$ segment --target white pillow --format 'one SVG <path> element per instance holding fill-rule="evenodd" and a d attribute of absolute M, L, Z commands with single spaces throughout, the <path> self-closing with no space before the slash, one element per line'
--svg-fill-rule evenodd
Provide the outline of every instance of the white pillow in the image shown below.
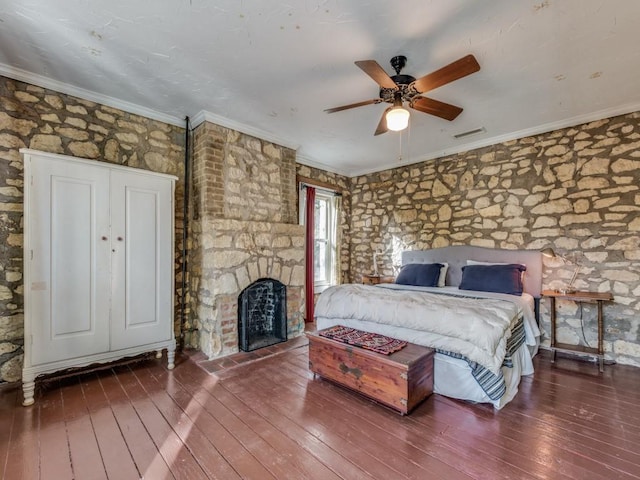
<path fill-rule="evenodd" d="M 467 265 L 506 265 L 513 264 L 513 262 L 489 262 L 483 261 L 467 260 Z"/>
<path fill-rule="evenodd" d="M 441 267 L 438 281 L 437 286 L 439 287 L 443 287 L 445 286 L 446 274 L 450 265 L 446 262 L 437 262 L 442 264 L 443 266 Z"/>

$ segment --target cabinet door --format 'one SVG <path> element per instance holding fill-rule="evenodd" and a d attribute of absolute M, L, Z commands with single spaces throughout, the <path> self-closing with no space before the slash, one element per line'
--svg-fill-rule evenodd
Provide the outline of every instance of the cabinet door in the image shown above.
<path fill-rule="evenodd" d="M 26 229 L 29 251 L 25 252 L 26 284 L 27 333 L 31 335 L 32 343 L 27 350 L 31 352 L 31 363 L 35 365 L 109 351 L 110 267 L 109 224 L 109 170 L 54 158 L 31 155 L 27 167 Z"/>
<path fill-rule="evenodd" d="M 111 349 L 115 350 L 172 339 L 173 297 L 172 273 L 173 267 L 172 237 L 173 233 L 173 183 L 170 179 L 120 171 L 111 171 L 111 215 L 113 240 L 112 245 L 112 294 Z"/>

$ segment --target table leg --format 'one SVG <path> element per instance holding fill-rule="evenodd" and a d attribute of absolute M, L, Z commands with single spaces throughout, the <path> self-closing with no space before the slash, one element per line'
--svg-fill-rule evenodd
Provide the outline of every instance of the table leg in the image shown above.
<path fill-rule="evenodd" d="M 599 365 L 599 371 L 602 372 L 604 371 L 604 359 L 603 338 L 604 334 L 603 321 L 603 301 L 599 300 L 597 302 L 598 314 L 597 315 L 598 327 L 598 343 Z"/>
<path fill-rule="evenodd" d="M 555 297 L 550 297 L 550 310 L 551 308 L 550 316 L 551 324 L 550 341 L 550 345 L 552 352 L 552 356 L 551 363 L 555 363 L 556 357 L 556 352 L 555 348 L 556 344 L 556 301 Z"/>

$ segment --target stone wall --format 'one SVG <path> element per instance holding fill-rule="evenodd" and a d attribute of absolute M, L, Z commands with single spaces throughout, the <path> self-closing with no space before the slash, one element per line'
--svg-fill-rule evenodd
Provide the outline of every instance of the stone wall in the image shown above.
<path fill-rule="evenodd" d="M 238 351 L 237 322 L 237 299 L 240 292 L 256 279 L 267 277 L 281 281 L 287 288 L 288 336 L 293 338 L 304 331 L 304 227 L 298 225 L 295 168 L 295 151 L 205 121 L 194 130 L 193 177 L 193 217 L 190 223 L 189 281 L 190 315 L 184 331 L 186 344 L 200 349 L 210 358 L 226 355 Z"/>
<path fill-rule="evenodd" d="M 462 244 L 511 249 L 539 249 L 549 246 L 583 264 L 575 286 L 580 289 L 613 292 L 616 301 L 605 306 L 605 348 L 608 358 L 640 367 L 640 112 L 495 145 L 464 153 L 352 179 L 351 242 L 350 271 L 354 281 L 372 270 L 372 251 L 385 252 L 381 257 L 381 273 L 392 274 L 399 265 L 399 252 L 404 249 L 420 249 Z M 583 344 L 580 317 L 582 313 L 586 339 L 591 346 L 597 345 L 596 308 L 588 304 L 581 309 L 574 302 L 559 302 L 558 341 Z M 557 262 L 546 262 L 544 288 L 557 288 L 567 284 L 575 267 Z M 542 327 L 549 333 L 548 301 L 542 300 Z"/>
<path fill-rule="evenodd" d="M 6 78 L 0 76 L 0 381 L 18 381 L 21 377 L 23 346 L 23 232 L 22 227 L 23 205 L 23 164 L 19 149 L 24 147 L 50 152 L 82 157 L 181 176 L 176 187 L 176 251 L 179 252 L 182 238 L 182 220 L 184 129 L 124 112 L 120 110 Z"/>
<path fill-rule="evenodd" d="M 343 194 L 341 253 L 342 282 L 359 281 L 362 274 L 372 272 L 372 253 L 377 250 L 382 274 L 395 274 L 401 250 L 467 244 L 499 248 L 540 248 L 548 246 L 582 263 L 577 288 L 614 292 L 616 302 L 605 306 L 605 348 L 609 359 L 640 366 L 640 189 L 640 114 L 635 113 L 365 176 L 350 178 L 295 163 L 295 151 L 206 122 L 195 129 L 190 244 L 187 345 L 206 348 L 209 355 L 230 354 L 238 344 L 231 329 L 237 318 L 237 296 L 231 285 L 239 291 L 261 276 L 276 278 L 289 286 L 289 336 L 295 336 L 303 330 L 304 289 L 303 261 L 304 231 L 298 224 L 296 174 L 336 186 Z M 22 160 L 17 150 L 23 147 L 83 157 L 177 175 L 176 200 L 176 252 L 180 252 L 182 238 L 184 129 L 0 76 L 0 381 L 19 381 L 22 358 L 23 332 L 22 239 L 23 191 Z M 595 345 L 595 308 L 586 304 L 582 312 L 574 302 L 559 302 L 559 341 L 583 344 L 580 319 L 582 313 L 588 343 Z M 573 266 L 548 261 L 543 285 L 548 289 L 564 286 L 573 272 Z M 542 301 L 542 326 L 549 332 L 548 302 Z M 212 266 L 206 259 L 211 253 L 218 263 Z M 175 277 L 180 286 L 180 270 Z"/>
<path fill-rule="evenodd" d="M 351 178 L 342 175 L 301 164 L 297 164 L 297 175 L 331 186 L 337 191 L 342 193 L 342 209 L 339 228 L 340 234 L 340 283 L 348 283 L 352 280 L 350 268 L 351 249 L 350 232 L 351 206 Z"/>

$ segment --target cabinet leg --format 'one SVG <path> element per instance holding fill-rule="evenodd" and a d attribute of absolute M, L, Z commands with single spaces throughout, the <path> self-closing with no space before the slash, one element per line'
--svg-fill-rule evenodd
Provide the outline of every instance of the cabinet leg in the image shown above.
<path fill-rule="evenodd" d="M 158 350 L 157 349 L 155 358 L 158 359 L 162 358 L 162 350 Z"/>
<path fill-rule="evenodd" d="M 170 370 L 172 370 L 175 366 L 175 349 L 168 349 L 167 352 L 168 362 L 168 366 L 166 367 Z"/>
<path fill-rule="evenodd" d="M 23 379 L 23 391 L 24 399 L 22 405 L 25 406 L 29 406 L 34 404 L 35 379 Z"/>
<path fill-rule="evenodd" d="M 604 358 L 605 357 L 601 356 L 599 358 L 599 371 L 600 373 L 604 372 Z"/>

